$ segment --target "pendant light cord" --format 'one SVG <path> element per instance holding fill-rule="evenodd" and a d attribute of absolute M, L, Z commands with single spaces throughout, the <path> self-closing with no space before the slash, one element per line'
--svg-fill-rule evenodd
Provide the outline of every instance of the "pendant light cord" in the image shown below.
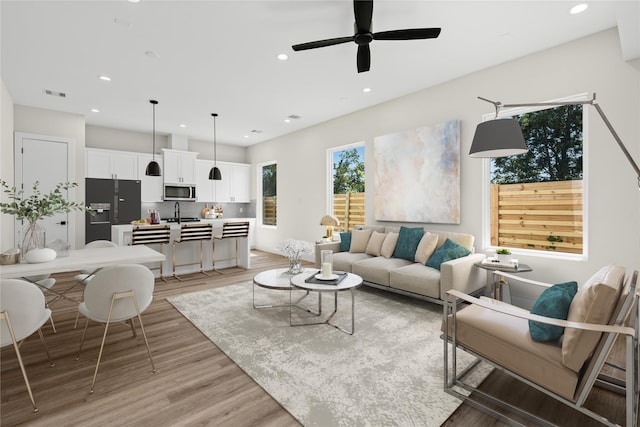
<path fill-rule="evenodd" d="M 150 100 L 149 102 L 153 105 L 152 112 L 153 110 L 152 117 L 153 122 L 152 129 L 152 160 L 155 161 L 155 108 L 157 103 L 158 105 L 158 101 L 154 100 Z"/>
<path fill-rule="evenodd" d="M 218 167 L 217 166 L 217 145 L 216 126 L 216 117 L 219 115 L 216 113 L 212 113 L 211 115 L 213 116 L 214 120 L 214 130 L 213 128 L 214 134 L 214 166 Z"/>

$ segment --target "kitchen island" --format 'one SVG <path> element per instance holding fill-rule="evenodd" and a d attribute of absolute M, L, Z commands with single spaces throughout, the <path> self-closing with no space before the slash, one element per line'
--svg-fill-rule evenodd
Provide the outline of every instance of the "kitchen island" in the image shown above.
<path fill-rule="evenodd" d="M 213 223 L 213 235 L 222 234 L 223 222 L 250 221 L 250 234 L 249 238 L 238 238 L 238 264 L 240 268 L 250 269 L 250 241 L 251 235 L 254 231 L 255 218 L 225 218 L 221 219 L 201 219 L 201 223 Z M 176 267 L 176 274 L 181 275 L 199 271 L 200 245 L 199 241 L 182 242 L 175 245 L 176 265 L 194 263 L 190 265 Z M 215 240 L 215 254 L 216 262 L 216 269 L 221 269 L 233 266 L 235 262 L 236 239 L 225 239 L 223 240 Z M 163 245 L 162 253 L 166 256 L 163 266 L 163 276 L 170 277 L 173 273 L 172 261 L 173 257 L 173 242 L 180 237 L 181 224 L 161 221 L 161 224 L 169 224 L 171 231 L 171 243 Z M 112 225 L 112 241 L 121 246 L 131 245 L 132 224 Z M 211 241 L 203 241 L 203 266 L 205 271 L 212 270 L 212 253 L 213 245 Z M 148 245 L 159 252 L 161 245 Z M 160 270 L 152 270 L 158 277 Z M 150 269 L 158 266 L 157 265 L 149 265 Z"/>

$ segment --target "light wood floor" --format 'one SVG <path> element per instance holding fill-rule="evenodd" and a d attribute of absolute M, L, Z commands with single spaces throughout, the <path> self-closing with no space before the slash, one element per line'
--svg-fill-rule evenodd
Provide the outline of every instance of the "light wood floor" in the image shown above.
<path fill-rule="evenodd" d="M 1 356 L 1 426 L 150 426 L 199 425 L 232 426 L 298 426 L 297 421 L 165 300 L 170 296 L 250 281 L 257 272 L 286 265 L 288 261 L 280 256 L 254 251 L 249 271 L 235 268 L 207 277 L 201 274 L 187 275 L 185 282 L 156 280 L 155 300 L 142 316 L 158 371 L 152 374 L 142 337 L 132 339 L 130 329 L 119 325 L 110 329 L 94 393 L 88 394 L 103 329 L 99 324 L 90 324 L 80 361 L 74 361 L 81 334 L 81 328 L 73 329 L 77 306 L 69 302 L 56 303 L 52 307 L 58 332 L 54 335 L 49 323 L 42 329 L 56 367 L 50 368 L 37 335 L 27 340 L 21 349 L 39 410 L 37 414 L 33 413 L 12 347 L 2 349 Z M 484 383 L 485 389 L 505 395 L 535 412 L 550 414 L 559 425 L 587 427 L 598 424 L 504 375 L 494 374 Z M 463 404 L 444 425 L 449 426 L 500 426 L 505 425 Z M 594 409 L 601 410 L 607 415 L 614 414 L 623 422 L 624 401 L 622 397 L 606 391 L 596 391 L 593 395 Z M 71 285 L 73 274 L 56 275 L 58 290 Z M 69 295 L 80 299 L 82 290 L 75 288 Z"/>

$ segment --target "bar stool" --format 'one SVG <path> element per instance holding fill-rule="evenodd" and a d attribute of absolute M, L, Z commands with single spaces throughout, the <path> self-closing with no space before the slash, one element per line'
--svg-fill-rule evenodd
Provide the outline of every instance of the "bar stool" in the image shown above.
<path fill-rule="evenodd" d="M 235 258 L 231 258 L 216 260 L 219 261 L 227 261 L 235 259 L 235 263 L 234 267 L 238 265 L 238 239 L 248 237 L 249 231 L 249 222 L 225 222 L 223 225 L 222 234 L 218 235 L 214 235 L 213 252 L 214 250 L 213 259 L 213 270 L 218 271 L 215 267 L 216 258 L 215 257 L 215 240 L 220 240 L 233 238 L 235 241 Z"/>
<path fill-rule="evenodd" d="M 208 276 L 208 275 L 203 268 L 203 240 L 212 240 L 213 234 L 213 225 L 210 223 L 184 223 L 186 224 L 181 224 L 180 237 L 173 241 L 173 255 L 172 259 L 173 267 L 173 275 L 176 279 L 181 280 L 176 273 L 176 267 L 196 264 L 198 263 L 192 263 L 176 264 L 176 244 L 187 242 L 196 241 L 200 241 L 200 259 L 199 263 L 200 267 L 200 272 Z"/>
<path fill-rule="evenodd" d="M 170 243 L 170 227 L 167 223 L 162 225 L 142 225 L 133 227 L 131 245 L 141 245 L 158 244 L 160 247 L 159 253 L 163 253 L 163 245 Z M 166 282 L 166 280 L 163 275 L 163 262 L 160 262 L 159 268 L 150 268 L 150 270 L 160 270 L 160 278 Z"/>

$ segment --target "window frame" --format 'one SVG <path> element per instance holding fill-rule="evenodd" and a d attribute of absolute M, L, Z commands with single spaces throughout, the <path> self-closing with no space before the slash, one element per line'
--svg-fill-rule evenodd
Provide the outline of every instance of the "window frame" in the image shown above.
<path fill-rule="evenodd" d="M 264 224 L 263 208 L 264 204 L 263 185 L 263 168 L 269 166 L 276 165 L 276 172 L 278 162 L 274 160 L 260 163 L 256 165 L 257 169 L 257 193 L 258 199 L 256 205 L 257 226 L 267 229 L 277 229 L 277 216 L 276 219 L 276 225 Z M 277 171 L 276 173 L 276 189 L 277 187 Z M 277 196 L 277 189 L 276 191 L 276 198 Z"/>
<path fill-rule="evenodd" d="M 333 205 L 334 196 L 333 192 L 334 184 L 333 180 L 334 174 L 334 168 L 333 157 L 336 152 L 345 151 L 351 149 L 363 147 L 363 154 L 365 162 L 365 182 L 366 180 L 366 148 L 365 141 L 360 141 L 354 143 L 333 147 L 327 149 L 327 163 L 326 161 L 327 169 L 326 173 L 327 181 L 327 190 L 326 201 L 327 213 L 332 214 L 334 206 Z"/>
<path fill-rule="evenodd" d="M 583 118 L 582 140 L 583 148 L 583 158 L 582 162 L 583 178 L 583 207 L 582 211 L 583 225 L 583 254 L 576 254 L 520 248 L 509 248 L 514 255 L 523 255 L 536 257 L 578 261 L 588 261 L 589 245 L 588 189 L 589 177 L 588 165 L 589 151 L 589 107 L 585 103 L 582 110 Z M 491 158 L 482 158 L 482 188 L 481 192 L 482 198 L 482 236 L 485 251 L 496 250 L 497 246 L 491 245 L 491 204 L 490 200 Z M 540 111 L 558 107 L 556 106 L 534 106 L 530 107 L 518 107 L 502 109 L 497 113 L 487 113 L 482 115 L 482 122 L 499 118 L 509 117 L 531 112 Z M 558 102 L 578 102 L 590 100 L 587 92 L 562 98 L 545 101 L 549 103 Z"/>

